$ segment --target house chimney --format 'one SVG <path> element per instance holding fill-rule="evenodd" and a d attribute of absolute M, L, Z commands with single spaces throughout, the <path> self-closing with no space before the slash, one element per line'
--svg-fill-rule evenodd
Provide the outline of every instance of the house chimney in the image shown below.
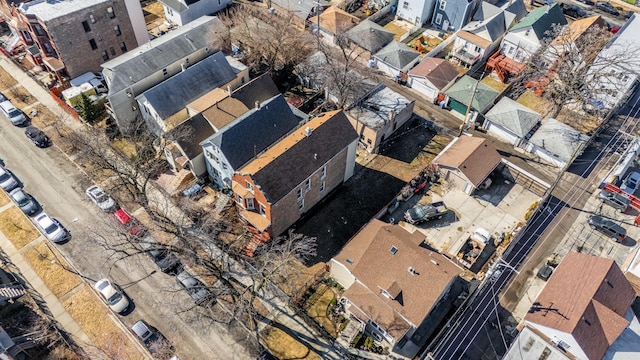
<path fill-rule="evenodd" d="M 255 101 L 255 109 L 260 109 L 260 103 L 259 101 Z"/>
<path fill-rule="evenodd" d="M 232 95 L 232 90 L 230 85 L 228 85 L 227 88 L 228 92 L 228 96 L 231 97 Z"/>
<path fill-rule="evenodd" d="M 308 137 L 311 135 L 313 130 L 309 127 L 306 127 L 304 133 L 305 131 L 305 136 Z"/>
<path fill-rule="evenodd" d="M 395 116 L 395 112 L 394 110 L 390 110 L 388 114 L 388 118 L 389 122 L 392 122 L 394 120 Z"/>

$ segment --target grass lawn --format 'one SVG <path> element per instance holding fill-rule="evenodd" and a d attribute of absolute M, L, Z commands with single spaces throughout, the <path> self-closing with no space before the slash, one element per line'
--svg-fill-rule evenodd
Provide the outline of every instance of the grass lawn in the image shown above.
<path fill-rule="evenodd" d="M 18 207 L 12 207 L 0 213 L 0 230 L 14 245 L 18 249 L 23 247 L 40 236 L 40 232 L 36 229 L 21 211 Z M 3 195 L 4 199 L 8 200 L 4 194 Z"/>
<path fill-rule="evenodd" d="M 33 269 L 57 298 L 66 294 L 81 283 L 80 278 L 73 273 L 64 269 L 63 266 L 69 269 L 69 266 L 59 254 L 54 254 L 48 246 L 48 242 L 43 242 L 26 251 L 23 255 Z"/>
<path fill-rule="evenodd" d="M 0 206 L 3 206 L 10 202 L 10 200 L 8 196 L 3 192 L 0 192 Z"/>
<path fill-rule="evenodd" d="M 536 95 L 531 91 L 527 89 L 517 100 L 517 102 L 539 113 L 544 117 L 546 113 L 551 110 L 552 106 L 548 101 L 543 98 Z"/>
<path fill-rule="evenodd" d="M 112 144 L 114 148 L 115 148 L 125 155 L 127 158 L 132 159 L 136 154 L 136 148 L 134 144 L 124 139 L 115 139 Z"/>
<path fill-rule="evenodd" d="M 495 90 L 501 93 L 506 89 L 508 85 L 496 80 L 490 76 L 486 76 L 480 81 L 485 85 L 486 85 Z"/>
<path fill-rule="evenodd" d="M 5 90 L 14 86 L 17 84 L 17 81 L 7 72 L 2 68 L 0 68 L 0 91 L 5 91 Z M 7 95 L 9 94 L 4 94 Z"/>
<path fill-rule="evenodd" d="M 316 360 L 322 359 L 315 353 L 280 329 L 269 326 L 264 330 L 263 343 L 277 359 L 293 359 Z"/>
<path fill-rule="evenodd" d="M 578 113 L 571 110 L 564 106 L 557 117 L 557 120 L 572 127 L 581 132 L 586 133 L 590 133 L 594 131 L 599 125 L 599 121 L 597 117 L 583 113 Z"/>
<path fill-rule="evenodd" d="M 331 336 L 336 337 L 336 329 L 334 323 L 328 318 L 327 313 L 330 303 L 335 297 L 334 293 L 331 289 L 327 289 L 324 293 L 307 311 L 308 314 L 326 330 Z"/>
<path fill-rule="evenodd" d="M 97 347 L 115 358 L 122 359 L 138 359 L 142 357 L 130 341 L 114 323 L 112 319 L 108 314 L 108 309 L 104 306 L 97 303 L 102 302 L 88 286 L 84 286 L 81 290 L 71 296 L 63 302 L 64 308 L 70 313 L 74 320 L 80 324 L 83 330 Z"/>

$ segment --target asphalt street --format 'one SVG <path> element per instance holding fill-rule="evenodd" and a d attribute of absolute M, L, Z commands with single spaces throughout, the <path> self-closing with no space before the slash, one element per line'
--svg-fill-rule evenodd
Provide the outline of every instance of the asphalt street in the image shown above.
<path fill-rule="evenodd" d="M 535 276 L 533 269 L 550 254 L 552 250 L 563 237 L 562 231 L 573 223 L 578 213 L 591 194 L 588 189 L 590 184 L 598 183 L 602 180 L 597 177 L 601 169 L 612 165 L 611 157 L 624 143 L 624 134 L 617 130 L 634 128 L 638 121 L 634 117 L 639 111 L 640 96 L 637 92 L 628 103 L 635 105 L 623 108 L 604 126 L 602 130 L 575 161 L 575 165 L 562 175 L 553 191 L 502 256 L 502 260 L 497 262 L 494 271 L 500 270 L 501 274 L 493 279 L 487 279 L 476 293 L 469 299 L 466 308 L 456 314 L 450 321 L 444 334 L 420 358 L 427 358 L 428 353 L 433 359 L 476 359 L 485 357 L 492 358 L 490 354 L 495 351 L 487 326 L 496 328 L 505 343 L 504 332 L 500 325 L 505 319 L 497 319 L 498 309 L 505 308 L 522 297 L 518 285 L 524 282 L 521 276 Z"/>

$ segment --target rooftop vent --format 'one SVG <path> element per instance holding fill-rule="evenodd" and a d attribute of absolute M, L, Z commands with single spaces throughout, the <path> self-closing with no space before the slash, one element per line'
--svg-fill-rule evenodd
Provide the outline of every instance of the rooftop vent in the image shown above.
<path fill-rule="evenodd" d="M 398 251 L 398 248 L 394 246 L 393 245 L 390 249 L 390 252 L 395 255 Z"/>
<path fill-rule="evenodd" d="M 313 130 L 309 127 L 306 127 L 304 131 L 306 137 L 309 137 L 311 135 Z"/>

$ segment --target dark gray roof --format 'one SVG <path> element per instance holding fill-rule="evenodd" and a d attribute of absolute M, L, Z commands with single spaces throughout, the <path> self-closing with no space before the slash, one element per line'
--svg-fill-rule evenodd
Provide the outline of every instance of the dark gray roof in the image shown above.
<path fill-rule="evenodd" d="M 402 70 L 412 62 L 419 56 L 419 53 L 408 46 L 400 42 L 394 41 L 390 43 L 381 50 L 374 55 L 374 57 L 392 66 L 397 69 Z"/>
<path fill-rule="evenodd" d="M 166 119 L 185 108 L 187 104 L 204 95 L 208 92 L 229 82 L 235 78 L 235 73 L 222 52 L 217 52 L 172 77 L 144 92 L 144 96 L 161 118 Z"/>
<path fill-rule="evenodd" d="M 331 5 L 328 2 L 324 0 L 271 0 L 272 3 L 293 13 L 294 16 L 301 18 L 306 19 L 312 11 L 318 4 L 316 4 L 317 1 L 322 9 Z"/>
<path fill-rule="evenodd" d="M 524 28 L 531 27 L 535 33 L 538 39 L 543 39 L 547 37 L 546 33 L 553 30 L 553 24 L 562 25 L 566 25 L 567 21 L 559 4 L 555 3 L 551 5 L 544 5 L 533 10 L 517 24 L 513 26 L 511 30 L 523 29 Z"/>
<path fill-rule="evenodd" d="M 192 159 L 201 154 L 203 150 L 200 143 L 215 133 L 215 131 L 209 122 L 204 117 L 201 112 L 180 124 L 167 133 L 166 137 L 170 140 L 177 142 L 189 159 Z"/>
<path fill-rule="evenodd" d="M 346 33 L 348 38 L 359 46 L 372 53 L 375 53 L 391 42 L 394 38 L 395 34 L 385 29 L 381 26 L 369 20 L 365 20 L 348 31 Z"/>
<path fill-rule="evenodd" d="M 177 62 L 203 48 L 209 48 L 212 53 L 222 48 L 228 31 L 227 27 L 216 17 L 204 16 L 181 27 L 115 58 L 101 65 L 105 69 L 113 73 L 110 77 L 109 94 L 114 94 Z"/>
<path fill-rule="evenodd" d="M 357 134 L 344 113 L 341 111 L 314 130 L 311 135 L 302 139 L 253 175 L 253 179 L 272 204 L 277 202 L 351 143 L 359 138 Z"/>
<path fill-rule="evenodd" d="M 232 168 L 237 169 L 285 135 L 298 126 L 301 120 L 292 111 L 284 97 L 280 94 L 261 104 L 259 109 L 253 108 L 248 112 L 241 116 L 212 136 L 208 141 L 218 146 L 224 154 Z"/>
<path fill-rule="evenodd" d="M 248 108 L 252 108 L 255 106 L 255 102 L 258 101 L 261 103 L 279 94 L 279 92 L 274 82 L 268 74 L 263 74 L 238 88 L 232 92 L 232 97 L 240 101 Z"/>

